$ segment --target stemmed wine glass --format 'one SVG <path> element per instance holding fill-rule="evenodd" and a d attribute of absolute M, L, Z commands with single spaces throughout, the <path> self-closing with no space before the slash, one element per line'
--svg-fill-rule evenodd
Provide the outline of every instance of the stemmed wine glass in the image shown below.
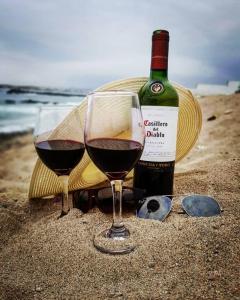
<path fill-rule="evenodd" d="M 94 92 L 88 95 L 88 105 L 84 135 L 86 149 L 90 157 L 94 163 L 107 177 L 111 184 L 113 196 L 113 222 L 110 228 L 94 236 L 94 246 L 99 250 L 105 253 L 118 254 L 128 253 L 135 248 L 135 243 L 129 231 L 124 225 L 122 217 L 122 188 L 123 180 L 139 159 L 143 150 L 145 134 L 138 96 L 136 93 L 125 91 L 108 91 L 104 92 Z"/>
<path fill-rule="evenodd" d="M 34 144 L 38 155 L 42 162 L 57 175 L 61 183 L 63 192 L 62 203 L 61 217 L 65 215 L 69 212 L 71 206 L 68 197 L 68 181 L 71 171 L 75 168 L 82 158 L 85 150 L 83 134 L 83 127 L 81 124 L 80 116 L 76 106 L 68 105 L 47 105 L 39 108 L 37 123 L 34 132 Z"/>

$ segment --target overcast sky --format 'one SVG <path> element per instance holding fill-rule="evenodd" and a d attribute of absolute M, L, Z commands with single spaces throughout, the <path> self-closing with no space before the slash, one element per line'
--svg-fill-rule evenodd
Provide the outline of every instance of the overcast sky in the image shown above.
<path fill-rule="evenodd" d="M 118 79 L 136 76 L 148 76 L 150 64 L 151 46 L 151 35 L 153 30 L 160 28 L 170 30 L 169 79 L 192 88 L 196 83 L 224 83 L 228 80 L 240 80 L 240 0 L 68 0 L 0 0 L 0 83 L 30 84 L 46 86 L 65 87 L 95 88 L 107 82 Z"/>

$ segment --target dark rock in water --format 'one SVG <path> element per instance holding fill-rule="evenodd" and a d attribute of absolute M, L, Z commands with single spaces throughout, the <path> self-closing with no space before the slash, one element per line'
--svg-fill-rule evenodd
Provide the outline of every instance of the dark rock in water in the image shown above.
<path fill-rule="evenodd" d="M 73 97 L 85 97 L 90 90 L 85 88 L 86 89 L 72 88 L 61 88 L 45 87 L 22 85 L 1 84 L 0 85 L 0 90 L 2 89 L 6 89 L 6 91 L 3 91 L 9 94 L 35 94 L 52 96 Z"/>
<path fill-rule="evenodd" d="M 46 101 L 41 101 L 29 99 L 25 99 L 27 100 L 22 100 L 21 103 L 24 104 L 35 104 L 39 103 L 43 104 L 47 104 L 50 102 Z"/>
<path fill-rule="evenodd" d="M 11 99 L 6 99 L 4 102 L 7 104 L 16 104 L 16 101 Z"/>
<path fill-rule="evenodd" d="M 21 87 L 12 87 L 14 88 L 10 88 L 7 92 L 7 94 L 18 94 L 26 93 L 30 93 L 34 92 L 30 89 Z"/>
<path fill-rule="evenodd" d="M 216 119 L 216 117 L 217 116 L 213 115 L 206 120 L 208 121 L 212 121 Z"/>
<path fill-rule="evenodd" d="M 87 95 L 85 94 L 70 94 L 58 92 L 35 92 L 36 94 L 47 95 L 54 96 L 58 96 L 73 97 L 84 97 Z"/>
<path fill-rule="evenodd" d="M 47 104 L 50 102 L 48 101 L 44 101 L 29 99 L 20 100 L 18 101 L 10 99 L 7 99 L 3 102 L 6 104 L 36 104 L 38 103 L 43 104 Z"/>
<path fill-rule="evenodd" d="M 15 88 L 10 88 L 7 92 L 7 94 L 28 94 L 30 93 L 42 95 L 58 96 L 73 97 L 71 96 L 85 97 L 86 95 L 87 94 L 76 93 L 60 92 L 49 89 L 42 89 L 35 87 L 36 88 L 22 87 L 13 87 Z"/>
<path fill-rule="evenodd" d="M 7 89 L 15 87 L 13 86 L 15 85 L 7 84 L 0 84 L 0 89 Z"/>

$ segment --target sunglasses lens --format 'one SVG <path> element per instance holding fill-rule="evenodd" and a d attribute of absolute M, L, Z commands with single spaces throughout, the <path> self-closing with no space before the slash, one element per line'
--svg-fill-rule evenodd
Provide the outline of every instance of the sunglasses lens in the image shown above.
<path fill-rule="evenodd" d="M 104 188 L 100 190 L 99 189 L 96 200 L 98 208 L 104 213 L 112 213 L 113 203 L 112 196 L 112 192 L 111 188 Z"/>
<path fill-rule="evenodd" d="M 89 197 L 88 191 L 75 191 L 73 194 L 73 207 L 80 209 L 83 213 L 87 213 L 94 205 L 94 201 L 92 197 Z"/>
<path fill-rule="evenodd" d="M 112 201 L 112 192 L 111 188 L 102 188 L 104 189 L 100 189 L 97 194 L 97 196 L 99 200 L 102 200 L 107 199 L 105 200 L 111 199 Z"/>
<path fill-rule="evenodd" d="M 149 219 L 153 219 L 163 221 L 167 216 L 171 210 L 172 204 L 172 202 L 170 198 L 165 196 L 152 196 L 150 197 L 144 198 L 141 206 L 140 204 L 137 210 L 137 217 L 142 218 Z"/>
<path fill-rule="evenodd" d="M 218 215 L 222 212 L 221 211 L 220 206 L 216 200 L 210 197 L 201 195 L 191 195 L 193 196 L 188 196 L 183 199 L 182 202 L 182 206 L 183 208 L 189 216 L 204 217 L 208 217 Z"/>

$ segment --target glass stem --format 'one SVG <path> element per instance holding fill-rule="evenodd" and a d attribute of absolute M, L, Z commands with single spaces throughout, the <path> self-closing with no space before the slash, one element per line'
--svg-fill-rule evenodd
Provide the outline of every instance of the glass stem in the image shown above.
<path fill-rule="evenodd" d="M 121 231 L 125 229 L 122 218 L 122 187 L 123 181 L 121 180 L 112 180 L 111 183 L 113 198 L 113 222 L 111 230 L 114 231 Z"/>
<path fill-rule="evenodd" d="M 63 192 L 62 197 L 62 209 L 60 217 L 67 215 L 70 209 L 69 199 L 68 194 L 68 186 L 69 176 L 67 175 L 61 175 L 63 176 L 59 176 L 59 178 L 61 182 Z"/>

